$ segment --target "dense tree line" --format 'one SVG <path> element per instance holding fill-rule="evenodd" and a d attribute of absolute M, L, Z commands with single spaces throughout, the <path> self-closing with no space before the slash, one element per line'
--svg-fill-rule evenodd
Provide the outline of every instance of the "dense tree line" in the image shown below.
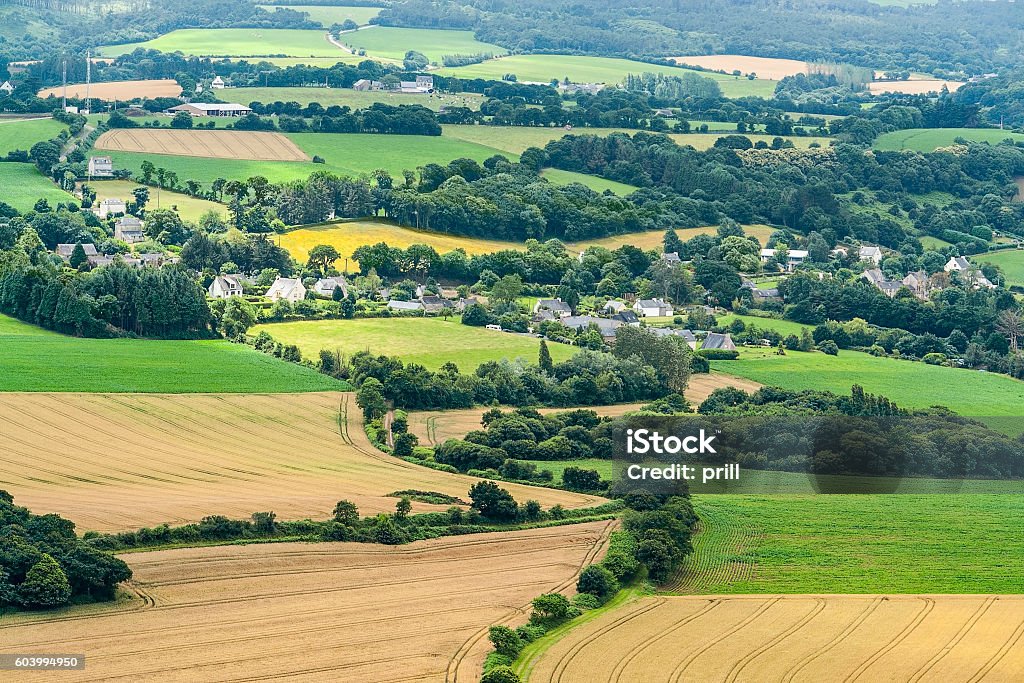
<path fill-rule="evenodd" d="M 847 397 L 820 391 L 791 391 L 768 386 L 750 394 L 734 388 L 717 389 L 698 408 L 703 417 L 693 419 L 688 428 L 718 429 L 718 457 L 724 462 L 738 462 L 744 467 L 809 472 L 816 474 L 958 478 L 1020 478 L 1024 473 L 1024 442 L 991 429 L 980 422 L 953 414 L 943 407 L 909 413 L 882 397 L 866 393 L 855 384 Z"/>
<path fill-rule="evenodd" d="M 124 561 L 92 546 L 76 536 L 74 523 L 55 514 L 37 515 L 25 508 L 15 505 L 13 497 L 0 489 L 0 611 L 13 607 L 33 610 L 59 607 L 71 603 L 112 600 L 118 584 L 131 578 L 132 572 Z"/>
<path fill-rule="evenodd" d="M 565 52 L 648 58 L 657 56 L 720 53 L 792 58 L 812 62 L 843 62 L 868 67 L 902 67 L 917 71 L 941 73 L 963 69 L 972 74 L 993 70 L 993 66 L 1009 64 L 1022 51 L 1020 14 L 1011 2 L 939 4 L 906 7 L 882 6 L 862 0 L 851 0 L 838 4 L 818 0 L 793 6 L 770 2 L 710 2 L 706 0 L 648 0 L 631 4 L 629 16 L 624 16 L 620 2 L 601 0 L 583 6 L 532 0 L 498 6 L 484 0 L 460 3 L 405 0 L 385 8 L 374 22 L 387 25 L 471 29 L 480 40 L 527 52 Z M 772 26 L 771 35 L 765 35 L 764 26 Z"/>

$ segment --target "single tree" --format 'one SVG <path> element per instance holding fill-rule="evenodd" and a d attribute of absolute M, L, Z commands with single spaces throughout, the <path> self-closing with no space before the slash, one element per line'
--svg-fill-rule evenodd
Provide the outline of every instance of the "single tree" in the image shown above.
<path fill-rule="evenodd" d="M 554 364 L 545 340 L 541 338 L 539 349 L 539 353 L 538 364 L 541 370 L 549 374 L 553 373 Z"/>

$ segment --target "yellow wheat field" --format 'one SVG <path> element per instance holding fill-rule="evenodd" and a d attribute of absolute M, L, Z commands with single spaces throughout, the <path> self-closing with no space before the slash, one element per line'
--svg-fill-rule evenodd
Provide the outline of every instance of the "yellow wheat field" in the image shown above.
<path fill-rule="evenodd" d="M 0 394 L 0 423 L 4 424 L 0 445 L 0 488 L 11 492 L 18 503 L 39 514 L 55 512 L 76 522 L 79 530 L 117 531 L 167 523 L 192 523 L 211 513 L 246 519 L 255 511 L 274 511 L 280 519 L 328 518 L 339 499 L 351 499 L 364 515 L 394 510 L 397 499 L 388 494 L 408 489 L 440 492 L 465 499 L 475 478 L 441 472 L 405 462 L 376 450 L 366 438 L 359 409 L 349 393 L 316 393 L 259 395 L 61 394 Z M 601 498 L 548 489 L 504 484 L 520 502 L 533 498 L 546 507 L 557 504 L 578 507 L 601 503 Z M 439 506 L 414 503 L 414 510 L 439 510 Z"/>
<path fill-rule="evenodd" d="M 490 408 L 473 408 L 475 409 L 436 411 L 415 411 L 408 414 L 409 431 L 416 434 L 422 444 L 437 445 L 451 438 L 460 438 L 472 430 L 481 429 L 481 420 L 483 413 Z M 756 391 L 761 385 L 752 381 L 719 373 L 692 375 L 685 393 L 687 400 L 694 406 L 699 405 L 716 389 L 728 386 L 736 387 L 749 392 Z M 602 416 L 617 417 L 642 408 L 643 403 L 588 407 L 584 409 L 593 410 Z M 569 408 L 539 409 L 541 413 L 558 412 Z"/>
<path fill-rule="evenodd" d="M 95 144 L 95 149 L 114 151 L 225 159 L 280 161 L 307 161 L 311 158 L 284 134 L 269 132 L 218 130 L 151 129 L 139 128 L 135 129 L 114 129 L 102 134 Z"/>
<path fill-rule="evenodd" d="M 778 596 L 653 597 L 640 599 L 573 630 L 533 662 L 529 683 L 629 683 L 640 680 L 649 683 L 696 681 L 776 683 L 882 683 L 1019 681 L 1024 662 L 1024 596 L 944 595 L 796 595 Z"/>
<path fill-rule="evenodd" d="M 88 94 L 91 98 L 109 101 L 125 101 L 143 98 L 176 97 L 182 93 L 182 87 L 173 79 L 153 79 L 151 80 L 119 81 L 93 83 L 88 86 Z M 67 97 L 84 98 L 87 94 L 87 84 L 73 84 L 67 86 Z M 61 85 L 40 91 L 37 97 L 44 98 L 51 96 L 61 97 L 65 91 Z"/>
<path fill-rule="evenodd" d="M 115 605 L 96 605 L 47 614 L 21 615 L 0 620 L 0 641 L 4 652 L 65 652 L 85 655 L 85 670 L 58 674 L 65 682 L 124 681 L 198 682 L 278 680 L 383 683 L 405 681 L 478 681 L 488 646 L 487 626 L 519 616 L 535 596 L 552 590 L 570 591 L 581 568 L 598 558 L 606 545 L 612 521 L 558 527 L 440 539 L 396 547 L 349 543 L 298 544 L 292 543 L 169 550 L 125 555 L 135 575 L 128 589 L 134 596 Z"/>

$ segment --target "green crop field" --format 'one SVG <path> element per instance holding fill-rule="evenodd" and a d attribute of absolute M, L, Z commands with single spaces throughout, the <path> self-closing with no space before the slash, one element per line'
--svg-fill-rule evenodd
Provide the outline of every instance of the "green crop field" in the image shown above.
<path fill-rule="evenodd" d="M 376 353 L 396 356 L 407 362 L 418 363 L 434 371 L 449 361 L 454 362 L 465 372 L 470 372 L 483 362 L 521 357 L 535 364 L 540 340 L 532 337 L 461 325 L 457 317 L 448 320 L 418 317 L 414 318 L 374 318 L 347 320 L 301 321 L 258 325 L 250 330 L 251 335 L 265 330 L 279 342 L 297 345 L 305 357 L 316 357 L 321 349 L 338 350 L 347 355 L 366 350 Z M 574 347 L 548 342 L 549 351 L 556 362 L 565 360 L 578 350 Z"/>
<path fill-rule="evenodd" d="M 603 178 L 598 176 L 552 168 L 547 168 L 542 171 L 541 175 L 549 181 L 557 185 L 565 185 L 573 183 L 580 183 L 598 192 L 609 190 L 620 196 L 625 196 L 639 189 L 635 186 Z"/>
<path fill-rule="evenodd" d="M 129 53 L 140 47 L 169 53 L 180 52 L 187 55 L 219 57 L 257 57 L 275 55 L 297 58 L 333 58 L 337 61 L 352 61 L 352 56 L 326 40 L 325 32 L 317 29 L 306 30 L 296 29 L 179 29 L 145 42 L 100 47 L 99 55 L 111 57 Z"/>
<path fill-rule="evenodd" d="M 67 126 L 51 118 L 44 119 L 0 119 L 0 157 L 16 149 L 28 151 L 35 143 L 55 138 Z"/>
<path fill-rule="evenodd" d="M 308 368 L 276 359 L 247 347 L 222 340 L 189 341 L 124 339 L 87 339 L 64 336 L 22 323 L 0 314 L 0 391 L 183 393 L 246 393 L 345 390 L 347 385 Z"/>
<path fill-rule="evenodd" d="M 380 102 L 395 106 L 405 104 L 417 104 L 436 111 L 443 106 L 458 106 L 477 110 L 483 99 L 482 95 L 470 93 L 448 94 L 405 94 L 382 91 L 359 91 L 348 88 L 291 87 L 271 87 L 267 88 L 233 88 L 227 91 L 229 98 L 245 105 L 254 102 L 269 104 L 277 101 L 286 102 L 296 102 L 304 106 L 316 102 L 326 107 L 333 105 L 348 106 L 354 109 L 365 108 L 375 103 Z"/>
<path fill-rule="evenodd" d="M 475 39 L 471 31 L 445 30 L 372 26 L 365 29 L 343 34 L 339 41 L 355 50 L 364 49 L 367 57 L 402 60 L 407 51 L 416 51 L 422 53 L 432 62 L 440 63 L 443 55 L 489 53 L 495 55 L 505 54 L 506 50 L 500 46 L 481 42 Z"/>
<path fill-rule="evenodd" d="M 219 203 L 190 196 L 186 194 L 155 188 L 150 188 L 150 198 L 146 206 L 147 209 L 173 209 L 184 219 L 190 221 L 198 221 L 200 217 L 209 211 L 213 211 L 223 216 L 227 216 L 227 207 Z M 116 180 L 102 180 L 87 183 L 96 193 L 97 202 L 109 198 L 118 198 L 127 202 L 133 199 L 132 190 L 140 185 L 132 181 Z"/>
<path fill-rule="evenodd" d="M 980 254 L 970 257 L 976 261 L 989 263 L 998 266 L 1005 276 L 1008 285 L 1024 286 L 1024 251 L 1012 249 Z"/>
<path fill-rule="evenodd" d="M 257 5 L 272 13 L 276 8 L 287 9 L 307 13 L 310 20 L 318 22 L 327 29 L 334 23 L 342 24 L 348 18 L 360 25 L 368 24 L 369 20 L 379 14 L 381 7 L 359 7 L 300 5 Z"/>
<path fill-rule="evenodd" d="M 726 97 L 758 96 L 769 98 L 773 96 L 776 81 L 761 79 L 750 80 L 711 72 L 697 72 L 683 68 L 651 64 L 619 58 L 563 55 L 535 55 L 514 55 L 467 66 L 441 69 L 439 74 L 464 78 L 485 78 L 497 80 L 510 73 L 514 73 L 519 81 L 547 83 L 554 79 L 562 80 L 567 77 L 574 82 L 604 83 L 612 85 L 622 82 L 628 74 L 659 73 L 670 75 L 681 75 L 688 71 L 717 81 Z"/>
<path fill-rule="evenodd" d="M 819 389 L 847 395 L 852 384 L 861 384 L 868 392 L 886 396 L 903 408 L 924 408 L 934 405 L 945 406 L 960 414 L 982 418 L 993 427 L 1014 434 L 1024 431 L 1024 382 L 1000 374 L 930 365 L 926 363 L 875 357 L 865 353 L 846 350 L 840 351 L 838 357 L 816 352 L 806 353 L 793 351 L 779 357 L 772 349 L 744 349 L 736 361 L 715 361 L 711 364 L 714 369 L 753 380 L 763 384 L 798 390 Z"/>
<path fill-rule="evenodd" d="M 429 162 L 444 164 L 461 157 L 471 158 L 481 162 L 501 151 L 496 149 L 446 136 L 405 136 L 373 134 L 288 133 L 289 137 L 310 156 L 318 155 L 325 160 L 325 165 L 308 162 L 276 162 L 163 155 L 134 152 L 104 151 L 111 156 L 117 168 L 127 168 L 137 173 L 143 161 L 148 160 L 157 166 L 176 172 L 181 182 L 192 179 L 207 185 L 217 178 L 244 179 L 258 175 L 266 177 L 273 183 L 306 178 L 315 171 L 326 171 L 353 176 L 383 168 L 398 177 L 406 169 L 413 170 Z"/>
<path fill-rule="evenodd" d="M 724 593 L 1020 593 L 1024 588 L 1024 537 L 1014 531 L 1024 522 L 1024 496 L 1016 495 L 720 495 L 695 495 L 695 505 L 704 529 L 695 538 L 695 550 L 673 588 L 679 592 Z"/>
<path fill-rule="evenodd" d="M 0 164 L 0 185 L 3 189 L 0 193 L 0 200 L 23 212 L 30 211 L 39 198 L 45 198 L 53 208 L 60 202 L 70 203 L 77 202 L 76 198 L 60 189 L 52 182 L 40 173 L 33 164 L 27 163 L 4 162 Z"/>
<path fill-rule="evenodd" d="M 935 129 L 910 129 L 895 131 L 883 134 L 876 139 L 873 145 L 876 150 L 889 151 L 907 150 L 922 152 L 931 152 L 938 148 L 954 145 L 956 138 L 963 138 L 972 141 L 996 144 L 1006 139 L 1012 139 L 1016 142 L 1024 142 L 1024 134 L 995 129 L 937 128 Z"/>

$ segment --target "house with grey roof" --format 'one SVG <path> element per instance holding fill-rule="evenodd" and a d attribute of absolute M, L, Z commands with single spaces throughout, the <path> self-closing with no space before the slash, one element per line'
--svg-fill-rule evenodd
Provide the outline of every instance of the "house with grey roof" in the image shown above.
<path fill-rule="evenodd" d="M 712 333 L 707 334 L 700 349 L 731 350 L 736 350 L 736 347 L 729 333 Z"/>
<path fill-rule="evenodd" d="M 682 338 L 693 351 L 697 346 L 697 341 L 696 337 L 692 331 L 687 329 L 664 328 L 654 327 L 648 327 L 649 331 L 659 337 L 666 337 L 673 336 Z"/>
<path fill-rule="evenodd" d="M 592 325 L 596 326 L 602 337 L 607 340 L 614 339 L 616 331 L 623 323 L 612 319 L 605 318 L 601 318 L 594 316 L 568 316 L 561 319 L 561 323 L 567 327 L 578 332 L 584 331 Z"/>
<path fill-rule="evenodd" d="M 553 299 L 539 299 L 533 309 L 533 313 L 537 314 L 543 311 L 549 311 L 555 318 L 564 318 L 572 315 L 572 310 L 568 303 L 564 302 L 558 298 Z"/>
<path fill-rule="evenodd" d="M 65 262 L 69 261 L 75 248 L 76 244 L 58 244 L 55 251 Z M 97 256 L 98 252 L 94 244 L 90 243 L 82 243 L 82 245 L 84 252 L 87 257 Z"/>
<path fill-rule="evenodd" d="M 633 311 L 640 317 L 662 317 L 672 315 L 673 311 L 672 307 L 664 300 L 655 298 L 647 300 L 642 299 L 635 302 L 633 306 Z"/>
<path fill-rule="evenodd" d="M 418 301 L 402 301 L 393 299 L 388 302 L 387 307 L 391 311 L 403 313 L 420 312 L 424 312 L 424 306 L 422 302 Z"/>
<path fill-rule="evenodd" d="M 313 285 L 313 290 L 317 295 L 328 298 L 332 297 L 336 287 L 341 289 L 344 296 L 348 296 L 348 290 L 347 283 L 344 277 L 336 276 L 337 277 L 321 278 Z"/>
<path fill-rule="evenodd" d="M 243 296 L 243 285 L 241 275 L 235 274 L 224 275 L 218 276 L 213 280 L 208 288 L 208 295 L 212 298 L 223 299 L 235 296 Z"/>
<path fill-rule="evenodd" d="M 281 278 L 279 275 L 266 293 L 266 297 L 272 301 L 276 301 L 285 300 L 293 303 L 304 299 L 306 294 L 306 289 L 299 278 Z"/>
<path fill-rule="evenodd" d="M 145 240 L 145 235 L 143 231 L 143 222 L 135 216 L 126 215 L 121 217 L 115 222 L 114 229 L 114 238 L 130 244 L 138 243 Z"/>

